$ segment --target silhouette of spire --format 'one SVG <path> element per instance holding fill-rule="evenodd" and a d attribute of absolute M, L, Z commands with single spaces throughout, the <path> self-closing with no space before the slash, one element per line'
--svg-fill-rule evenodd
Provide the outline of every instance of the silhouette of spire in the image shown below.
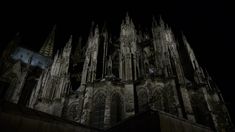
<path fill-rule="evenodd" d="M 187 51 L 190 58 L 190 60 L 194 69 L 198 69 L 199 68 L 199 64 L 198 63 L 195 55 L 193 50 L 188 42 L 187 38 L 186 37 L 182 32 L 181 35 L 182 33 L 182 37 L 183 43 Z"/>
<path fill-rule="evenodd" d="M 68 41 L 69 42 L 67 42 L 65 47 L 68 48 L 70 48 L 71 47 L 72 39 L 73 38 L 71 34 Z"/>
<path fill-rule="evenodd" d="M 129 13 L 127 11 L 126 15 L 126 19 L 125 17 L 126 23 L 128 23 L 129 25 L 130 20 Z"/>
<path fill-rule="evenodd" d="M 51 57 L 52 57 L 53 53 L 54 41 L 55 37 L 55 33 L 56 25 L 54 25 L 52 30 L 50 34 L 48 36 L 46 40 L 40 50 L 39 53 L 44 56 Z"/>
<path fill-rule="evenodd" d="M 153 26 L 156 27 L 158 25 L 156 20 L 154 16 L 152 16 L 152 28 Z"/>
<path fill-rule="evenodd" d="M 159 24 L 161 27 L 165 27 L 165 24 L 163 20 L 161 14 L 159 20 Z"/>

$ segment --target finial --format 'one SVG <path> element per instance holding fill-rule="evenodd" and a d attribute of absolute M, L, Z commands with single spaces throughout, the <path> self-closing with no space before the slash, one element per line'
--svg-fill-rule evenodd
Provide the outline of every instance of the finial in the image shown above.
<path fill-rule="evenodd" d="M 71 45 L 72 41 L 72 35 L 70 35 L 70 37 L 67 43 L 69 45 Z"/>
<path fill-rule="evenodd" d="M 165 24 L 163 20 L 161 15 L 160 14 L 159 22 L 160 26 L 165 27 Z"/>
<path fill-rule="evenodd" d="M 129 13 L 127 11 L 126 16 L 126 24 L 129 24 L 130 20 Z"/>

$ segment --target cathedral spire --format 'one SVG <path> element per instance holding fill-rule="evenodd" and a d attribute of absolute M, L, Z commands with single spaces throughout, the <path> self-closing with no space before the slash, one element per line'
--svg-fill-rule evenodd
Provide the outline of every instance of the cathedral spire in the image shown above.
<path fill-rule="evenodd" d="M 199 65 L 196 58 L 194 53 L 186 38 L 184 34 L 182 32 L 182 35 L 183 43 L 187 51 L 190 58 L 190 60 L 194 70 L 198 69 L 199 67 Z"/>
<path fill-rule="evenodd" d="M 93 20 L 91 23 L 90 33 L 89 34 L 90 37 L 93 36 L 94 32 L 92 31 L 94 31 L 95 23 Z"/>
<path fill-rule="evenodd" d="M 125 20 L 128 25 L 130 21 L 129 13 L 127 11 Z"/>
<path fill-rule="evenodd" d="M 156 27 L 157 26 L 157 22 L 154 16 L 152 18 L 152 27 Z"/>
<path fill-rule="evenodd" d="M 162 18 L 162 16 L 160 16 L 159 21 L 159 23 L 160 27 L 164 28 L 165 26 L 165 24 Z"/>
<path fill-rule="evenodd" d="M 55 37 L 55 33 L 56 25 L 54 25 L 52 31 L 51 32 L 44 43 L 39 52 L 41 55 L 48 57 L 52 57 L 53 53 L 54 41 Z"/>

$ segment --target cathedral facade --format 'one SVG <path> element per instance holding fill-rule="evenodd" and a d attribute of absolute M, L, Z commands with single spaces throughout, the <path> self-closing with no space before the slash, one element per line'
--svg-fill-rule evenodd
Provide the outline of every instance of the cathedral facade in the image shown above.
<path fill-rule="evenodd" d="M 11 102 L 21 104 L 30 108 L 83 124 L 99 128 L 108 128 L 127 118 L 150 109 L 164 112 L 183 119 L 209 127 L 218 131 L 227 130 L 231 124 L 230 118 L 222 97 L 219 90 L 205 69 L 200 66 L 185 36 L 182 35 L 181 41 L 177 40 L 173 32 L 169 26 L 165 24 L 161 18 L 158 21 L 153 19 L 151 31 L 145 31 L 137 30 L 131 18 L 127 15 L 122 22 L 120 30 L 120 35 L 118 39 L 113 39 L 111 35 L 105 27 L 101 28 L 97 25 L 93 24 L 88 38 L 86 44 L 83 44 L 80 38 L 77 47 L 72 47 L 73 37 L 70 37 L 62 50 L 53 55 L 55 32 L 56 27 L 54 27 L 42 47 L 38 53 L 19 47 L 12 49 L 13 45 L 5 51 L 3 59 L 5 63 L 0 65 L 8 70 L 1 72 L 1 85 L 6 88 L 0 92 L 5 99 Z M 10 58 L 6 58 L 7 54 Z"/>

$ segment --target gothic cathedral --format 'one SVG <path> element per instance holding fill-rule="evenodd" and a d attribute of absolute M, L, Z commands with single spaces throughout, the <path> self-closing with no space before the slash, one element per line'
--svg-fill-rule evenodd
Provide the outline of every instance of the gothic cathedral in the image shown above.
<path fill-rule="evenodd" d="M 101 28 L 93 23 L 86 44 L 80 38 L 76 46 L 72 46 L 74 37 L 70 37 L 62 50 L 54 52 L 54 46 L 56 31 L 55 25 L 38 53 L 15 45 L 20 42 L 20 34 L 15 37 L 3 53 L 2 59 L 4 62 L 1 66 L 4 71 L 1 71 L 1 87 L 6 88 L 0 91 L 5 100 L 56 116 L 90 126 L 98 128 L 108 128 L 123 120 L 150 109 L 167 113 L 178 118 L 185 119 L 189 121 L 213 128 L 218 131 L 225 130 L 231 123 L 229 115 L 219 90 L 205 69 L 200 66 L 186 38 L 182 33 L 181 39 L 177 39 L 168 25 L 164 23 L 162 19 L 157 20 L 153 19 L 151 31 L 146 31 L 138 30 L 132 20 L 127 14 L 120 27 L 120 36 L 115 39 L 110 34 L 105 26 Z"/>

